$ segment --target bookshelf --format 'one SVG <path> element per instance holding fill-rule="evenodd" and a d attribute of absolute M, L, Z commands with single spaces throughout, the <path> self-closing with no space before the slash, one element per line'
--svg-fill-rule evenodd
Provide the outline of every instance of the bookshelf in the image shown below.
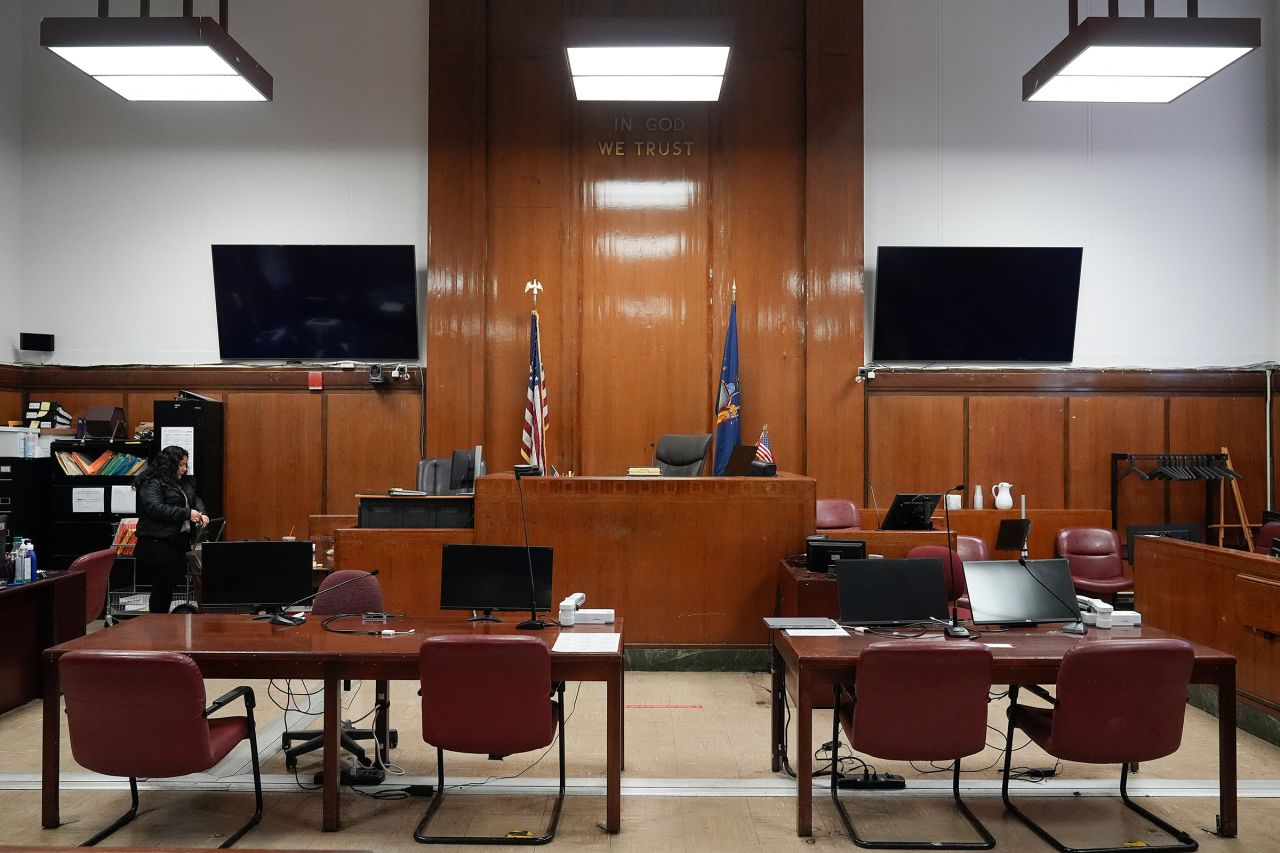
<path fill-rule="evenodd" d="M 50 534 L 48 545 L 37 544 L 41 568 L 64 569 L 80 555 L 111 546 L 115 525 L 121 518 L 136 517 L 136 493 L 132 488 L 133 479 L 151 453 L 150 443 L 105 439 L 67 439 L 53 441 L 51 448 Z"/>

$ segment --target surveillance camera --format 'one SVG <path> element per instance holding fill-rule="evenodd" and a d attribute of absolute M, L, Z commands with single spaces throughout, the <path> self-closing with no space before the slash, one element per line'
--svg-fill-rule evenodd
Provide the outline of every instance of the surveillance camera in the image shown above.
<path fill-rule="evenodd" d="M 380 364 L 371 364 L 369 367 L 369 382 L 372 384 L 382 384 L 386 381 L 383 372 L 383 366 Z"/>

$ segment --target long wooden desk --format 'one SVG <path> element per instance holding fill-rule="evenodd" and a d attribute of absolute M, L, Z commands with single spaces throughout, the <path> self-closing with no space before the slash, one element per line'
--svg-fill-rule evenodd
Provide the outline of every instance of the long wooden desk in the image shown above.
<path fill-rule="evenodd" d="M 1058 530 L 1067 527 L 1112 527 L 1109 509 L 1029 509 L 1026 516 L 1032 522 L 1028 545 L 1029 557 L 1037 559 L 1054 557 Z M 833 538 L 868 540 L 869 553 L 878 553 L 888 557 L 901 557 L 916 544 L 942 545 L 945 527 L 944 515 L 939 509 L 933 517 L 934 531 L 889 531 L 846 529 L 823 531 Z M 962 509 L 949 512 L 952 534 L 975 536 L 984 540 L 990 548 L 994 548 L 1000 520 L 1020 518 L 1020 510 L 982 510 Z M 876 527 L 875 514 L 864 509 L 863 522 L 868 528 Z"/>
<path fill-rule="evenodd" d="M 85 574 L 57 571 L 42 579 L 27 584 L 11 585 L 0 588 L 0 664 L 0 714 L 42 695 L 41 654 L 48 648 L 84 634 L 86 606 Z"/>
<path fill-rule="evenodd" d="M 811 836 L 813 783 L 812 718 L 817 696 L 830 697 L 834 682 L 853 683 L 860 651 L 884 637 L 855 634 L 840 638 L 788 636 L 785 631 L 775 631 L 773 636 L 771 765 L 775 773 L 781 769 L 786 683 L 794 683 L 797 703 L 796 718 L 797 834 Z M 1016 629 L 998 635 L 998 642 L 1012 647 L 991 647 L 994 660 L 993 684 L 1054 684 L 1063 654 L 1077 644 L 1103 642 L 1116 638 L 1166 638 L 1174 635 L 1150 627 L 1101 630 L 1090 627 L 1088 635 L 1077 637 L 1046 628 Z M 1237 835 L 1235 658 L 1226 653 L 1194 643 L 1195 659 L 1191 682 L 1217 686 L 1219 697 L 1219 762 L 1220 808 L 1218 830 L 1226 838 Z M 965 639 L 933 638 L 921 642 L 972 642 Z"/>
<path fill-rule="evenodd" d="M 42 776 L 42 825 L 47 828 L 59 826 L 60 700 L 57 661 L 62 653 L 80 649 L 175 651 L 193 657 L 206 678 L 266 678 L 281 677 L 323 679 L 324 689 L 324 722 L 322 824 L 325 832 L 340 829 L 339 774 L 340 683 L 343 679 L 418 680 L 418 651 L 425 639 L 437 635 L 517 633 L 514 622 L 471 624 L 458 620 L 408 618 L 394 624 L 397 630 L 415 629 L 416 634 L 393 637 L 339 634 L 322 630 L 317 618 L 295 628 L 280 628 L 240 615 L 147 615 L 57 646 L 45 652 Z M 568 654 L 552 651 L 552 679 L 606 682 L 607 701 L 606 831 L 616 833 L 620 827 L 620 776 L 623 765 L 623 666 L 621 642 L 617 654 Z M 613 625 L 588 625 L 563 630 L 581 633 L 624 631 L 621 618 Z M 542 639 L 551 648 L 560 629 L 518 633 Z"/>

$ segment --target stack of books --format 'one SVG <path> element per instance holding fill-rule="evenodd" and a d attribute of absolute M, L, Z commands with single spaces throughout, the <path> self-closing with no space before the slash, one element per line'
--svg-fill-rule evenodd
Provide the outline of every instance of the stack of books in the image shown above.
<path fill-rule="evenodd" d="M 48 429 L 53 428 L 66 428 L 71 426 L 72 420 L 71 415 L 57 401 L 30 401 L 27 405 L 25 419 L 26 425 L 30 428 Z"/>
<path fill-rule="evenodd" d="M 116 530 L 112 546 L 120 556 L 129 556 L 133 554 L 136 543 L 136 536 L 137 518 L 127 518 L 121 520 Z"/>
<path fill-rule="evenodd" d="M 109 450 L 101 453 L 95 460 L 80 452 L 64 451 L 56 451 L 53 455 L 57 463 L 65 474 L 72 476 L 92 475 L 97 476 L 129 476 L 139 473 L 146 463 L 145 459 L 123 452 L 114 452 Z"/>

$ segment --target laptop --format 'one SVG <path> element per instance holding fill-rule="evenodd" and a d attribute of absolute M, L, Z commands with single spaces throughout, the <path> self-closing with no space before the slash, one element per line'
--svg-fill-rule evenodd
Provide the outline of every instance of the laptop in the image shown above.
<path fill-rule="evenodd" d="M 839 604 L 839 620 L 843 625 L 862 626 L 896 626 L 929 623 L 932 619 L 947 620 L 948 610 L 943 561 L 937 558 L 922 559 L 841 559 L 834 562 Z"/>
<path fill-rule="evenodd" d="M 207 542 L 217 542 L 220 538 L 224 530 L 226 521 L 226 517 L 211 518 L 208 524 L 197 528 L 192 543 L 192 549 Z"/>
<path fill-rule="evenodd" d="M 1064 558 L 1027 560 L 1025 566 L 1017 560 L 997 561 L 964 561 L 964 573 L 973 624 L 1020 625 L 1079 622 L 1081 618 L 1068 561 Z"/>
<path fill-rule="evenodd" d="M 738 445 L 733 448 L 725 469 L 725 476 L 751 476 L 751 463 L 756 458 L 757 445 Z"/>

